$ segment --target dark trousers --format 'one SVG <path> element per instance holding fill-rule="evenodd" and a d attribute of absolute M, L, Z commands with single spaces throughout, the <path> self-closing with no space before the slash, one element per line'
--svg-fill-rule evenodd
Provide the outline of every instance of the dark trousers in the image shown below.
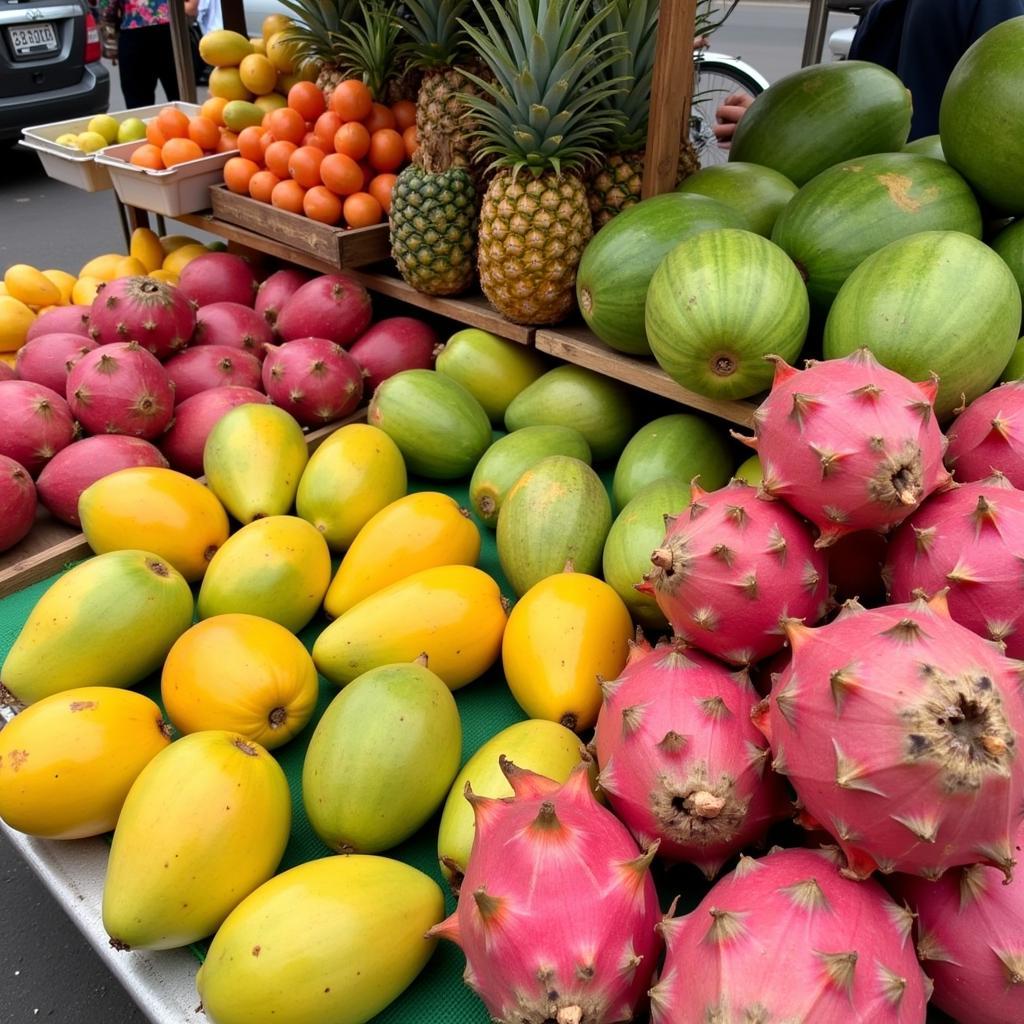
<path fill-rule="evenodd" d="M 172 46 L 170 25 L 161 25 L 122 30 L 119 37 L 118 62 L 121 87 L 127 109 L 155 104 L 156 85 L 159 80 L 169 100 L 179 100 L 179 95 Z"/>

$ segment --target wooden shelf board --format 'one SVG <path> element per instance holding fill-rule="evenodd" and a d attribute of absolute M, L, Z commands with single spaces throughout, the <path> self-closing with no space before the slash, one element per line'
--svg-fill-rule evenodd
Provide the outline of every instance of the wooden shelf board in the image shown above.
<path fill-rule="evenodd" d="M 750 401 L 729 401 L 712 399 L 683 388 L 668 376 L 656 363 L 635 358 L 616 351 L 607 346 L 582 324 L 538 330 L 535 339 L 535 348 L 571 363 L 585 367 L 612 378 L 675 401 L 681 404 L 739 425 L 751 427 L 757 404 Z"/>

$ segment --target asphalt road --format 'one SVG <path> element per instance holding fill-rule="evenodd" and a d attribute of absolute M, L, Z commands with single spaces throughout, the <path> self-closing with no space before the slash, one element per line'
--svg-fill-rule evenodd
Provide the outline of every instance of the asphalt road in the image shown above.
<path fill-rule="evenodd" d="M 17 1024 L 45 1020 L 61 1024 L 143 1024 L 148 1019 L 134 1004 L 5 838 L 0 837 L 0 899 L 5 927 L 0 928 L 0 1024 Z M 17 148 L 4 156 L 4 171 L 0 179 L 0 268 L 18 262 L 75 271 L 93 255 L 122 248 L 121 232 L 111 191 L 89 194 L 50 180 L 44 175 L 34 153 Z M 741 57 L 771 80 L 799 67 L 806 21 L 806 4 L 743 1 L 714 40 L 713 49 Z M 114 71 L 111 110 L 123 109 Z M 852 23 L 849 17 L 833 17 L 833 28 Z"/>

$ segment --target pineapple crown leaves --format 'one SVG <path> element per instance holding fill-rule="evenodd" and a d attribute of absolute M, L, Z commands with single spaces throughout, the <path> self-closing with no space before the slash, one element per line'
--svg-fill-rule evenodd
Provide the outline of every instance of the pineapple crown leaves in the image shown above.
<path fill-rule="evenodd" d="M 624 87 L 623 80 L 605 73 L 622 56 L 625 34 L 605 31 L 606 6 L 592 14 L 590 0 L 507 0 L 493 4 L 493 19 L 478 0 L 473 0 L 481 20 L 480 29 L 462 20 L 471 44 L 494 75 L 494 83 L 463 71 L 483 95 L 460 94 L 460 99 L 473 110 L 480 126 L 473 134 L 481 140 L 480 155 L 495 157 L 490 168 L 510 167 L 515 175 L 525 167 L 536 177 L 551 169 L 557 174 L 597 161 L 612 136 L 623 126 L 623 115 L 606 102 Z"/>
<path fill-rule="evenodd" d="M 460 20 L 469 8 L 470 0 L 406 0 L 403 4 L 407 14 L 401 21 L 401 28 L 409 38 L 402 48 L 410 56 L 410 65 L 426 68 L 439 68 L 457 64 L 466 49 L 466 34 Z"/>
<path fill-rule="evenodd" d="M 332 31 L 330 35 L 335 59 L 346 75 L 358 77 L 368 86 L 375 100 L 381 100 L 386 84 L 397 72 L 401 55 L 397 42 L 403 26 L 397 15 L 397 3 L 375 0 L 365 3 L 360 0 L 358 6 L 361 16 L 361 20 L 353 20 L 343 27 L 343 31 Z"/>
<path fill-rule="evenodd" d="M 357 0 L 281 0 L 282 5 L 291 13 L 294 24 L 285 30 L 284 38 L 286 42 L 297 44 L 303 56 L 329 62 L 335 58 L 331 41 L 332 34 L 342 32 L 347 24 L 355 18 L 358 8 Z"/>

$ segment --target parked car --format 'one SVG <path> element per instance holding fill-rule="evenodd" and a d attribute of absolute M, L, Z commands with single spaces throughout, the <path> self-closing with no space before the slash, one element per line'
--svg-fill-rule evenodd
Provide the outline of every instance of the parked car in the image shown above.
<path fill-rule="evenodd" d="M 102 64 L 98 28 L 85 0 L 27 0 L 17 3 L 0 3 L 0 143 L 15 140 L 25 127 L 102 113 L 108 110 L 110 85 L 108 69 Z"/>

